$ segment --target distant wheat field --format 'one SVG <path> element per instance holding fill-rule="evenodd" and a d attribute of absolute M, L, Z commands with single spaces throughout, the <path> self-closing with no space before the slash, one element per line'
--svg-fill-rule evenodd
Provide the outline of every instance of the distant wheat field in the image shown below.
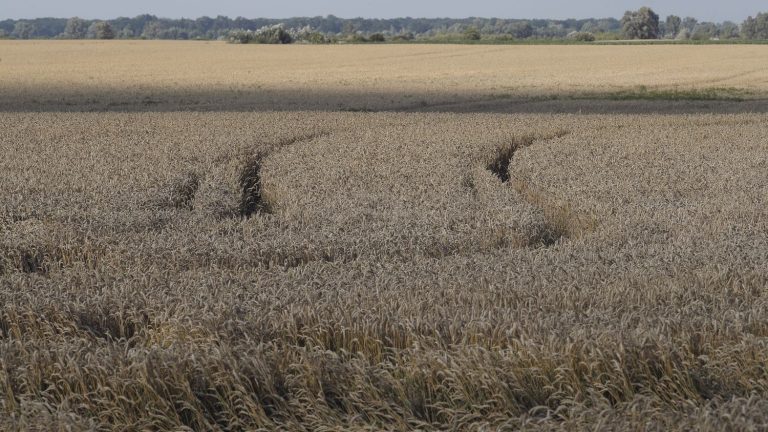
<path fill-rule="evenodd" d="M 0 41 L 0 100 L 4 106 L 82 108 L 119 110 L 144 107 L 204 109 L 212 107 L 244 109 L 353 109 L 364 110 L 421 108 L 448 103 L 536 97 L 545 98 L 612 96 L 638 96 L 645 99 L 675 99 L 731 97 L 756 98 L 768 95 L 768 45 L 706 46 L 565 46 L 351 45 L 307 46 L 230 45 L 220 42 L 136 41 Z"/>
<path fill-rule="evenodd" d="M 762 430 L 768 427 L 768 122 L 764 47 L 748 46 L 233 46 L 217 42 L 0 42 L 0 430 L 213 430 L 528 431 L 577 430 Z"/>

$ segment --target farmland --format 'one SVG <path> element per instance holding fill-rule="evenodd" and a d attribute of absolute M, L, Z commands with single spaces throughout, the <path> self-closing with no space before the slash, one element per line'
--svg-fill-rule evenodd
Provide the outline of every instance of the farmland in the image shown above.
<path fill-rule="evenodd" d="M 768 105 L 768 46 L 235 46 L 217 43 L 145 42 L 0 42 L 0 429 L 147 430 L 710 430 L 764 428 L 768 422 Z"/>
<path fill-rule="evenodd" d="M 144 41 L 0 41 L 0 102 L 4 110 L 137 111 L 217 110 L 222 111 L 323 110 L 369 111 L 429 109 L 439 111 L 450 109 L 488 110 L 487 104 L 517 102 L 602 98 L 617 99 L 760 99 L 768 93 L 768 78 L 765 65 L 768 47 L 761 45 L 655 46 L 474 46 L 432 45 L 238 46 L 219 43 Z"/>

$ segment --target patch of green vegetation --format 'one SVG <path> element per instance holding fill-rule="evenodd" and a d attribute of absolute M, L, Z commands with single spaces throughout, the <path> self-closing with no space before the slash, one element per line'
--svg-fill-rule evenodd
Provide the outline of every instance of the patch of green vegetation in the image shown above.
<path fill-rule="evenodd" d="M 609 93 L 584 94 L 572 97 L 574 99 L 579 99 L 624 100 L 692 101 L 711 101 L 715 100 L 734 101 L 742 101 L 752 94 L 748 90 L 731 87 L 717 87 L 697 89 L 649 89 L 645 86 L 639 86 L 633 89 Z"/>
<path fill-rule="evenodd" d="M 411 40 L 386 40 L 390 44 L 449 44 L 472 45 L 593 45 L 597 44 L 602 45 L 741 45 L 745 44 L 754 45 L 768 44 L 768 40 L 751 40 L 739 39 L 717 40 L 661 40 L 657 39 L 649 40 L 622 40 L 606 39 L 601 35 L 594 41 L 582 41 L 571 39 L 517 39 L 501 37 L 483 37 L 477 41 L 465 38 L 460 35 L 448 36 L 436 36 L 428 38 L 419 38 Z"/>
<path fill-rule="evenodd" d="M 406 41 L 388 41 L 388 43 L 401 44 L 446 44 L 469 45 L 586 45 L 594 43 L 567 39 L 519 39 L 497 38 L 485 38 L 478 40 L 474 40 L 458 37 L 438 37 L 440 38 L 417 39 Z"/>
<path fill-rule="evenodd" d="M 651 40 L 598 40 L 592 43 L 594 44 L 609 45 L 746 45 L 761 45 L 768 44 L 768 40 L 727 39 L 723 40 L 695 40 L 697 39 L 679 40 L 649 39 Z"/>
<path fill-rule="evenodd" d="M 532 96 L 522 96 L 511 93 L 499 93 L 491 95 L 486 101 L 519 99 L 529 102 L 541 102 L 563 100 L 599 100 L 622 101 L 717 101 L 740 102 L 760 97 L 747 89 L 732 87 L 714 87 L 697 89 L 693 88 L 653 89 L 641 85 L 631 89 L 609 92 L 588 92 L 572 94 L 544 94 Z"/>
<path fill-rule="evenodd" d="M 346 107 L 342 107 L 337 111 L 344 112 L 354 112 L 369 113 L 376 112 L 376 110 L 366 107 L 360 107 L 348 106 L 350 107 L 344 106 Z"/>

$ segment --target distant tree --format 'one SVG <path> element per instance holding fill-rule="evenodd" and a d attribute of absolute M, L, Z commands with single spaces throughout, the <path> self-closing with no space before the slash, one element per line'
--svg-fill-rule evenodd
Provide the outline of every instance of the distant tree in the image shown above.
<path fill-rule="evenodd" d="M 691 33 L 687 28 L 683 27 L 678 33 L 675 38 L 677 40 L 687 40 L 691 38 Z"/>
<path fill-rule="evenodd" d="M 678 16 L 673 15 L 669 15 L 666 19 L 664 33 L 666 37 L 675 37 L 679 32 L 681 28 L 682 24 L 682 19 Z"/>
<path fill-rule="evenodd" d="M 520 21 L 514 23 L 510 25 L 509 32 L 512 36 L 518 39 L 523 39 L 528 38 L 532 36 L 534 31 L 529 21 Z"/>
<path fill-rule="evenodd" d="M 73 17 L 68 19 L 64 31 L 61 36 L 68 39 L 82 39 L 87 36 L 88 28 L 88 22 L 78 17 Z"/>
<path fill-rule="evenodd" d="M 219 15 L 213 19 L 213 26 L 212 30 L 217 31 L 222 31 L 224 32 L 232 28 L 232 20 L 225 16 Z"/>
<path fill-rule="evenodd" d="M 613 18 L 608 19 L 603 19 L 597 20 L 597 25 L 599 33 L 600 32 L 606 33 L 615 31 L 618 32 L 621 28 L 621 21 Z"/>
<path fill-rule="evenodd" d="M 194 26 L 196 30 L 203 34 L 209 32 L 212 28 L 214 21 L 212 18 L 205 16 L 199 18 L 195 20 Z"/>
<path fill-rule="evenodd" d="M 480 32 L 478 31 L 476 27 L 473 26 L 469 26 L 463 33 L 464 38 L 468 40 L 480 40 L 481 38 Z"/>
<path fill-rule="evenodd" d="M 156 32 L 154 39 L 177 40 L 185 40 L 189 39 L 189 32 L 183 29 L 176 27 L 172 27 L 168 28 L 164 28 Z"/>
<path fill-rule="evenodd" d="M 596 22 L 595 22 L 591 20 L 584 23 L 578 31 L 594 33 L 600 31 L 598 26 L 597 26 Z"/>
<path fill-rule="evenodd" d="M 735 23 L 730 21 L 726 21 L 720 24 L 719 34 L 721 39 L 734 39 L 739 37 L 739 26 Z"/>
<path fill-rule="evenodd" d="M 709 22 L 704 22 L 697 24 L 691 36 L 692 39 L 697 40 L 707 40 L 719 37 L 719 29 L 717 25 L 713 23 Z"/>
<path fill-rule="evenodd" d="M 760 13 L 755 17 L 748 17 L 743 23 L 741 33 L 743 38 L 754 40 L 768 40 L 768 13 Z"/>
<path fill-rule="evenodd" d="M 253 21 L 248 19 L 241 16 L 237 16 L 232 22 L 232 25 L 236 27 L 237 28 L 247 30 L 255 30 L 258 28 L 254 25 Z"/>
<path fill-rule="evenodd" d="M 142 32 L 141 37 L 145 39 L 159 39 L 162 32 L 164 30 L 162 24 L 158 20 L 154 20 L 145 24 Z"/>
<path fill-rule="evenodd" d="M 22 20 L 18 21 L 10 20 L 6 20 L 0 21 L 0 28 L 18 38 L 47 38 L 52 38 L 59 37 L 64 31 L 66 23 L 66 19 L 56 18 L 37 18 L 32 20 Z M 20 22 L 24 22 L 18 30 L 16 27 Z"/>
<path fill-rule="evenodd" d="M 126 25 L 123 29 L 118 32 L 117 37 L 121 39 L 128 39 L 132 38 L 136 35 L 135 34 L 131 26 L 130 25 Z"/>
<path fill-rule="evenodd" d="M 94 34 L 96 39 L 110 40 L 115 38 L 114 32 L 110 24 L 104 21 L 100 21 L 95 24 Z"/>
<path fill-rule="evenodd" d="M 4 39 L 8 37 L 9 35 L 4 29 L 0 29 L 0 39 Z"/>
<path fill-rule="evenodd" d="M 552 20 L 548 20 L 544 27 L 541 27 L 536 30 L 536 35 L 540 37 L 547 38 L 561 38 L 567 36 L 568 31 L 567 30 L 562 22 Z"/>
<path fill-rule="evenodd" d="M 350 21 L 345 21 L 343 25 L 343 33 L 348 34 L 352 34 L 357 33 L 358 29 L 358 28 L 354 22 Z"/>
<path fill-rule="evenodd" d="M 622 19 L 622 31 L 625 37 L 629 39 L 654 39 L 658 38 L 659 32 L 659 16 L 651 9 L 647 7 L 643 7 L 636 11 L 627 11 Z"/>
<path fill-rule="evenodd" d="M 96 34 L 97 22 L 92 22 L 89 26 L 87 31 L 86 38 L 89 39 L 94 39 L 96 38 Z"/>
<path fill-rule="evenodd" d="M 36 36 L 37 32 L 37 28 L 34 24 L 27 21 L 17 21 L 13 29 L 12 36 L 21 39 L 30 39 Z"/>
<path fill-rule="evenodd" d="M 688 30 L 688 31 L 692 33 L 698 23 L 698 19 L 691 17 L 687 17 L 683 19 L 682 24 L 682 28 L 684 28 Z"/>
<path fill-rule="evenodd" d="M 155 25 L 159 25 L 159 21 L 156 16 L 147 14 L 143 14 L 133 18 L 127 23 L 124 25 L 130 25 L 134 31 L 134 36 L 139 37 L 145 37 L 144 33 L 147 27 L 148 26 L 154 24 Z"/>

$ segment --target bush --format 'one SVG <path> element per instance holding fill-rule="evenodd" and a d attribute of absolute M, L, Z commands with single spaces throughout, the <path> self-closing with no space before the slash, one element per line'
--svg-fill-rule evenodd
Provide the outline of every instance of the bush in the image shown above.
<path fill-rule="evenodd" d="M 369 41 L 372 42 L 385 42 L 386 40 L 384 35 L 380 33 L 374 33 L 369 37 Z"/>
<path fill-rule="evenodd" d="M 231 43 L 235 43 L 244 44 L 252 42 L 252 32 L 244 30 L 231 30 L 228 35 L 228 41 Z"/>
<path fill-rule="evenodd" d="M 230 43 L 237 43 L 244 44 L 248 43 L 269 44 L 289 44 L 293 42 L 293 36 L 280 25 L 271 26 L 263 27 L 255 31 L 247 30 L 236 30 L 229 32 L 228 39 Z"/>
<path fill-rule="evenodd" d="M 358 34 L 354 33 L 356 34 L 351 34 L 346 37 L 346 42 L 353 43 L 365 43 L 369 41 L 367 38 L 362 35 Z"/>
<path fill-rule="evenodd" d="M 586 42 L 592 42 L 596 40 L 596 38 L 594 34 L 590 32 L 585 32 L 572 32 L 567 35 L 567 38 L 572 40 Z"/>
<path fill-rule="evenodd" d="M 294 36 L 294 41 L 299 42 L 313 44 L 327 44 L 333 42 L 324 34 L 319 32 L 311 31 L 303 31 Z"/>
<path fill-rule="evenodd" d="M 409 32 L 410 33 L 399 34 L 393 37 L 392 38 L 393 41 L 410 41 L 415 39 L 415 35 L 414 34 Z"/>
<path fill-rule="evenodd" d="M 479 31 L 474 27 L 469 27 L 464 31 L 463 35 L 465 39 L 470 40 L 479 40 L 481 39 L 481 35 Z"/>

